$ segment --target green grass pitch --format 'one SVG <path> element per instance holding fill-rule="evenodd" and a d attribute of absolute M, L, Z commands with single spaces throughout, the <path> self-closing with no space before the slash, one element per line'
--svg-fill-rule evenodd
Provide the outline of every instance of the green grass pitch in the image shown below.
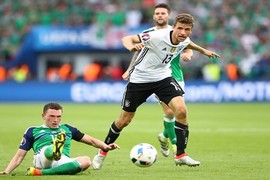
<path fill-rule="evenodd" d="M 190 130 L 190 135 L 187 153 L 193 158 L 201 161 L 200 167 L 175 166 L 172 155 L 166 158 L 159 153 L 157 161 L 152 167 L 144 168 L 140 168 L 132 164 L 128 154 L 130 150 L 136 143 L 146 142 L 155 146 L 159 152 L 159 144 L 157 140 L 157 135 L 163 128 L 161 107 L 157 104 L 151 104 L 145 103 L 138 109 L 134 119 L 129 126 L 124 129 L 117 141 L 121 148 L 109 153 L 101 170 L 95 171 L 91 168 L 83 172 L 73 176 L 39 177 L 41 179 L 53 178 L 60 179 L 96 179 L 94 180 L 121 179 L 135 180 L 143 179 L 147 180 L 152 179 L 171 179 L 218 180 L 222 179 L 229 180 L 234 180 L 244 179 L 257 180 L 269 179 L 270 165 L 270 103 L 244 103 L 204 104 L 188 103 L 188 115 Z M 31 125 L 42 125 L 41 112 L 44 105 L 40 103 L 28 104 L 0 104 L 0 121 L 1 125 L 0 130 L 1 139 L 0 148 L 0 171 L 4 170 L 17 149 L 24 131 Z M 120 114 L 120 104 L 74 104 L 62 103 L 64 110 L 62 122 L 75 126 L 84 132 L 102 140 L 104 140 L 111 122 Z M 22 164 L 9 175 L 0 176 L 0 179 L 32 179 L 37 177 L 28 177 L 24 175 L 27 167 L 32 166 L 33 153 L 31 149 Z M 97 152 L 96 148 L 73 141 L 71 153 L 72 157 L 83 155 L 88 155 L 92 159 Z"/>

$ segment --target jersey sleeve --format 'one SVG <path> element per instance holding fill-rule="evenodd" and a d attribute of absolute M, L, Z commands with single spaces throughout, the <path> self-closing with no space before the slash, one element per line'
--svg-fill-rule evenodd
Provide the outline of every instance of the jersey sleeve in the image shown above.
<path fill-rule="evenodd" d="M 139 36 L 139 37 L 142 43 L 143 42 L 145 44 L 147 44 L 151 39 L 151 37 L 149 33 L 142 33 L 137 35 Z"/>
<path fill-rule="evenodd" d="M 28 151 L 33 147 L 34 139 L 33 134 L 33 130 L 34 128 L 32 127 L 30 128 L 28 128 L 24 134 L 20 144 L 19 149 L 22 149 Z"/>
<path fill-rule="evenodd" d="M 77 128 L 66 124 L 67 128 L 68 127 L 72 134 L 72 139 L 76 141 L 80 141 L 84 135 L 84 133 L 80 132 Z"/>

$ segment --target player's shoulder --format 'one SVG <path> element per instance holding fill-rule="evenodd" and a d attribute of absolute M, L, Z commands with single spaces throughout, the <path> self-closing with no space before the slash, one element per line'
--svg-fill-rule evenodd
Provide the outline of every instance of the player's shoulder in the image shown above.
<path fill-rule="evenodd" d="M 172 30 L 165 28 L 167 29 L 161 29 L 151 32 L 150 37 L 156 39 L 160 41 L 167 40 L 169 38 L 170 32 Z"/>
<path fill-rule="evenodd" d="M 143 33 L 147 33 L 152 32 L 156 30 L 156 27 L 152 27 L 147 29 L 143 31 L 141 32 Z"/>
<path fill-rule="evenodd" d="M 27 128 L 25 132 L 31 132 L 36 129 L 40 128 L 42 126 L 31 126 Z"/>
<path fill-rule="evenodd" d="M 161 38 L 168 35 L 171 30 L 166 28 L 167 29 L 161 29 L 153 31 L 147 32 L 149 33 L 143 33 L 145 34 L 149 34 L 149 36 L 154 37 Z"/>
<path fill-rule="evenodd" d="M 61 123 L 60 128 L 68 127 L 66 128 L 73 127 L 71 125 L 67 124 L 62 124 Z"/>
<path fill-rule="evenodd" d="M 60 128 L 65 129 L 69 129 L 70 131 L 75 130 L 76 130 L 78 129 L 74 126 L 67 124 L 62 124 L 61 123 Z"/>
<path fill-rule="evenodd" d="M 157 28 L 156 26 L 151 27 L 141 32 L 143 33 L 147 33 L 152 32 L 157 30 L 168 29 L 170 29 L 171 31 L 172 27 L 171 25 L 168 25 L 166 28 L 158 29 Z"/>
<path fill-rule="evenodd" d="M 34 132 L 40 128 L 42 126 L 32 126 L 28 127 L 25 131 L 24 134 L 28 136 L 33 136 Z"/>

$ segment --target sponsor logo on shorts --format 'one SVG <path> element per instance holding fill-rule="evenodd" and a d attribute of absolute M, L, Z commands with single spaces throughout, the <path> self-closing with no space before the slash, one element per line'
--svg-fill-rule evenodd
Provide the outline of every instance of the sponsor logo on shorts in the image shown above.
<path fill-rule="evenodd" d="M 130 105 L 130 101 L 129 100 L 125 100 L 124 106 L 127 107 L 131 106 Z"/>

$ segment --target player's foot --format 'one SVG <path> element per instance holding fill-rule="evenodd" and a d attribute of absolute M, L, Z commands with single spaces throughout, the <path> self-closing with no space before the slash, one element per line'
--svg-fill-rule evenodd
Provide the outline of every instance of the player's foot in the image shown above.
<path fill-rule="evenodd" d="M 101 169 L 101 168 L 103 165 L 103 163 L 106 157 L 107 153 L 108 152 L 105 152 L 100 149 L 93 159 L 92 163 L 93 167 L 93 169 L 97 170 Z"/>
<path fill-rule="evenodd" d="M 168 157 L 170 153 L 169 145 L 169 141 L 168 138 L 164 137 L 163 133 L 160 133 L 158 136 L 158 140 L 159 140 L 161 147 L 161 152 L 163 156 Z"/>
<path fill-rule="evenodd" d="M 53 159 L 57 161 L 60 160 L 63 149 L 65 142 L 66 136 L 65 132 L 62 132 L 58 133 L 53 143 Z"/>
<path fill-rule="evenodd" d="M 177 156 L 175 156 L 175 164 L 177 165 L 181 165 L 179 166 L 184 165 L 185 165 L 193 167 L 201 165 L 200 164 L 200 162 L 195 160 L 194 160 L 185 153 L 184 154 Z"/>
<path fill-rule="evenodd" d="M 29 176 L 41 176 L 42 175 L 42 171 L 33 167 L 29 167 L 27 170 L 26 175 Z"/>
<path fill-rule="evenodd" d="M 175 156 L 177 151 L 177 146 L 174 144 L 172 144 L 172 149 L 174 157 Z"/>

